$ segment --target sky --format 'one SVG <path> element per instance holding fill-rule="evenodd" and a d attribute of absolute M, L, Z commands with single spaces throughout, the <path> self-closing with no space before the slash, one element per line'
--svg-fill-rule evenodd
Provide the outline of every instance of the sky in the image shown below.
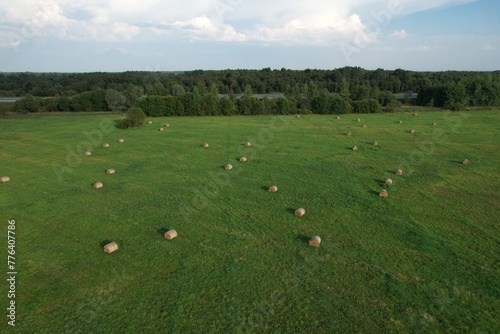
<path fill-rule="evenodd" d="M 0 0 L 0 72 L 86 72 L 165 71 L 240 69 L 332 69 L 347 66 L 357 66 L 367 69 L 403 69 L 417 71 L 437 71 L 454 70 L 483 71 L 500 70 L 500 0 L 266 0 L 61 0 Z"/>

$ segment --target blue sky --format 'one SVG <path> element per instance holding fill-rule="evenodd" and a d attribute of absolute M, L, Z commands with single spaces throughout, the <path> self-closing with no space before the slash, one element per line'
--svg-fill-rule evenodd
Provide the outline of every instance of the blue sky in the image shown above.
<path fill-rule="evenodd" d="M 111 0 L 107 1 L 93 0 L 0 0 L 0 72 L 30 71 L 35 72 L 76 72 L 144 70 L 162 71 L 204 69 L 253 68 L 329 69 L 347 66 L 358 66 L 369 69 L 404 69 L 422 71 L 461 70 L 500 70 L 500 0 L 328 0 L 267 0 L 165 0 Z"/>

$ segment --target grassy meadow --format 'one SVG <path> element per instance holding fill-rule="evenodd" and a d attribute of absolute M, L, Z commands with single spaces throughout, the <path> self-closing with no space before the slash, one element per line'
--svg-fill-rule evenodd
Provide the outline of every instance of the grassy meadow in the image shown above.
<path fill-rule="evenodd" d="M 120 116 L 62 116 L 0 120 L 0 176 L 10 176 L 10 182 L 0 183 L 0 254 L 7 259 L 7 220 L 16 220 L 16 328 L 9 327 L 4 314 L 0 333 L 401 333 L 500 333 L 500 154 L 500 111 L 478 111 L 462 113 L 430 112 L 358 115 L 331 115 L 219 117 L 152 118 L 153 124 L 136 129 L 120 130 L 116 126 Z M 3 280 L 0 304 L 6 315 L 8 284 Z M 107 255 L 101 247 L 110 240 L 120 245 L 116 252 Z M 174 227 L 179 236 L 167 242 L 161 233 Z M 307 246 L 309 237 L 319 235 L 322 240 L 320 248 Z M 307 213 L 301 217 L 294 216 L 295 208 L 304 207 Z M 389 198 L 378 197 L 380 189 L 387 189 Z M 105 187 L 95 190 L 92 185 L 100 180 Z M 278 185 L 278 193 L 267 192 L 271 185 Z M 107 168 L 116 168 L 116 175 L 105 174 Z M 223 170 L 226 163 L 234 165 L 231 171 Z M 394 180 L 391 186 L 383 185 L 386 178 Z M 398 167 L 404 171 L 402 176 L 394 175 Z M 247 156 L 248 162 L 239 162 L 240 156 Z M 82 155 L 85 150 L 93 151 L 91 156 Z M 466 157 L 471 164 L 461 164 Z"/>

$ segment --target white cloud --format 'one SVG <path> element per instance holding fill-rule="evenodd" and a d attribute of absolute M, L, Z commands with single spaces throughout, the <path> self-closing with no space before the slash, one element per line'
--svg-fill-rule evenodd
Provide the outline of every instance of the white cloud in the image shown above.
<path fill-rule="evenodd" d="M 432 45 L 414 45 L 416 46 L 396 47 L 392 46 L 378 47 L 372 49 L 379 51 L 392 52 L 414 52 L 427 53 L 434 52 L 443 48 L 442 46 Z"/>
<path fill-rule="evenodd" d="M 192 19 L 184 21 L 178 21 L 173 23 L 172 26 L 188 33 L 193 38 L 197 38 L 214 40 L 225 41 L 243 41 L 247 39 L 245 35 L 236 31 L 231 25 L 223 24 L 217 24 L 205 16 L 200 17 L 196 17 Z"/>
<path fill-rule="evenodd" d="M 487 44 L 483 45 L 483 50 L 490 51 L 494 51 L 498 49 L 498 48 L 490 44 Z"/>
<path fill-rule="evenodd" d="M 447 7 L 456 6 L 479 1 L 480 0 L 394 0 L 389 2 L 386 6 L 388 7 L 392 6 L 391 3 L 393 4 L 394 8 L 398 8 L 398 15 L 407 15 L 419 12 Z M 376 1 L 380 3 L 382 1 Z"/>
<path fill-rule="evenodd" d="M 430 52 L 434 51 L 439 47 L 434 47 L 427 45 L 418 45 L 420 46 L 409 47 L 405 49 L 405 51 L 409 51 L 426 52 Z"/>
<path fill-rule="evenodd" d="M 390 34 L 390 37 L 398 39 L 406 39 L 404 38 L 408 37 L 408 33 L 403 29 L 399 30 L 397 30 Z"/>
<path fill-rule="evenodd" d="M 0 6 L 3 10 L 0 14 L 0 20 L 5 23 L 0 29 L 0 35 L 13 30 L 20 43 L 34 37 L 51 36 L 61 39 L 107 41 L 121 41 L 132 40 L 143 33 L 147 34 L 152 32 L 163 37 L 180 36 L 190 39 L 201 39 L 223 41 L 256 41 L 264 43 L 280 43 L 306 45 L 336 45 L 346 43 L 358 49 L 377 41 L 383 27 L 387 26 L 396 17 L 430 9 L 467 3 L 475 0 L 374 0 L 318 0 L 300 1 L 278 0 L 192 0 L 187 3 L 183 0 L 105 0 L 0 0 Z M 392 37 L 403 38 L 408 35 L 403 29 L 393 33 Z"/>

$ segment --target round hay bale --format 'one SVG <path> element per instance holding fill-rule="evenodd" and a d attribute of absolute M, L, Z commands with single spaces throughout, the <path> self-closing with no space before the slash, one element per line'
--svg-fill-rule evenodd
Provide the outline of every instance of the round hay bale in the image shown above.
<path fill-rule="evenodd" d="M 401 120 L 400 119 L 398 123 L 400 124 L 403 124 L 403 121 Z"/>
<path fill-rule="evenodd" d="M 299 208 L 295 210 L 295 215 L 300 217 L 301 215 L 302 217 L 305 213 L 305 209 L 303 208 Z"/>
<path fill-rule="evenodd" d="M 269 192 L 272 192 L 273 193 L 278 191 L 278 187 L 274 185 L 269 188 Z"/>
<path fill-rule="evenodd" d="M 249 142 L 245 142 L 245 144 L 243 144 L 247 147 L 250 147 L 251 145 L 251 143 Z"/>
<path fill-rule="evenodd" d="M 224 168 L 226 169 L 224 170 L 230 170 L 234 167 L 230 164 L 226 164 Z"/>
<path fill-rule="evenodd" d="M 164 131 L 164 128 L 160 128 L 159 130 L 160 132 Z"/>
<path fill-rule="evenodd" d="M 346 133 L 347 136 L 351 136 L 352 134 L 350 131 Z"/>
<path fill-rule="evenodd" d="M 113 252 L 117 250 L 118 250 L 119 247 L 118 247 L 117 243 L 113 241 L 107 244 L 103 247 L 104 252 L 108 253 L 108 254 Z"/>
<path fill-rule="evenodd" d="M 93 185 L 94 188 L 97 189 L 101 188 L 103 187 L 103 183 L 101 182 L 95 182 Z"/>
<path fill-rule="evenodd" d="M 462 161 L 463 162 L 461 163 L 466 165 L 470 163 L 471 162 L 467 159 L 463 159 Z"/>
<path fill-rule="evenodd" d="M 165 127 L 170 127 L 170 125 L 171 124 L 167 123 L 166 122 Z"/>
<path fill-rule="evenodd" d="M 434 126 L 436 126 L 438 124 L 434 122 L 434 123 L 431 124 Z"/>
<path fill-rule="evenodd" d="M 168 230 L 168 231 L 164 233 L 164 238 L 168 240 L 172 240 L 173 238 L 177 237 L 177 233 L 175 229 L 172 229 Z"/>
<path fill-rule="evenodd" d="M 403 171 L 401 169 L 397 169 L 395 173 L 395 174 L 399 176 L 403 175 Z"/>
<path fill-rule="evenodd" d="M 376 139 L 373 143 L 374 146 L 378 146 L 379 144 L 379 143 Z"/>
<path fill-rule="evenodd" d="M 118 139 L 118 143 L 123 143 L 124 141 L 124 139 Z"/>
<path fill-rule="evenodd" d="M 239 161 L 242 162 L 246 162 L 247 160 L 248 159 L 244 156 L 240 158 Z"/>
<path fill-rule="evenodd" d="M 367 127 L 366 124 L 363 124 L 362 128 L 366 128 Z"/>
<path fill-rule="evenodd" d="M 109 148 L 110 145 L 108 143 L 104 143 L 103 145 L 102 143 L 102 147 L 107 148 Z"/>
<path fill-rule="evenodd" d="M 116 170 L 115 172 L 115 169 L 111 168 L 109 169 L 107 169 L 106 172 L 108 174 L 115 174 Z"/>
<path fill-rule="evenodd" d="M 340 118 L 340 116 L 337 116 L 336 119 L 339 120 Z"/>
<path fill-rule="evenodd" d="M 387 191 L 384 189 L 383 189 L 379 192 L 379 196 L 382 197 L 387 197 L 389 196 Z"/>
<path fill-rule="evenodd" d="M 209 146 L 209 144 L 207 143 L 205 143 L 201 146 L 204 148 L 208 148 Z"/>
<path fill-rule="evenodd" d="M 0 182 L 2 182 L 2 183 L 10 181 L 10 177 L 6 176 L 2 176 L 1 178 L 0 176 Z"/>
<path fill-rule="evenodd" d="M 358 119 L 355 121 L 360 122 L 361 121 L 360 118 L 356 118 Z"/>
<path fill-rule="evenodd" d="M 312 236 L 310 240 L 308 242 L 309 246 L 318 247 L 319 247 L 321 242 L 321 238 L 318 236 Z"/>
<path fill-rule="evenodd" d="M 387 178 L 385 181 L 385 184 L 388 185 L 392 185 L 393 182 L 391 178 Z"/>
<path fill-rule="evenodd" d="M 148 121 L 148 122 L 146 123 L 150 125 L 154 123 L 152 121 Z"/>
<path fill-rule="evenodd" d="M 414 113 L 413 116 L 417 116 L 417 113 Z"/>
<path fill-rule="evenodd" d="M 301 117 L 300 114 L 296 114 L 296 116 L 295 116 L 297 119 Z"/>
<path fill-rule="evenodd" d="M 85 152 L 84 153 L 85 156 L 90 156 L 92 154 L 91 151 L 87 151 Z"/>
<path fill-rule="evenodd" d="M 413 134 L 415 133 L 415 129 L 414 131 L 413 129 L 409 131 L 412 135 Z"/>
<path fill-rule="evenodd" d="M 357 151 L 358 149 L 358 147 L 357 146 L 353 146 L 352 149 L 353 151 Z"/>

